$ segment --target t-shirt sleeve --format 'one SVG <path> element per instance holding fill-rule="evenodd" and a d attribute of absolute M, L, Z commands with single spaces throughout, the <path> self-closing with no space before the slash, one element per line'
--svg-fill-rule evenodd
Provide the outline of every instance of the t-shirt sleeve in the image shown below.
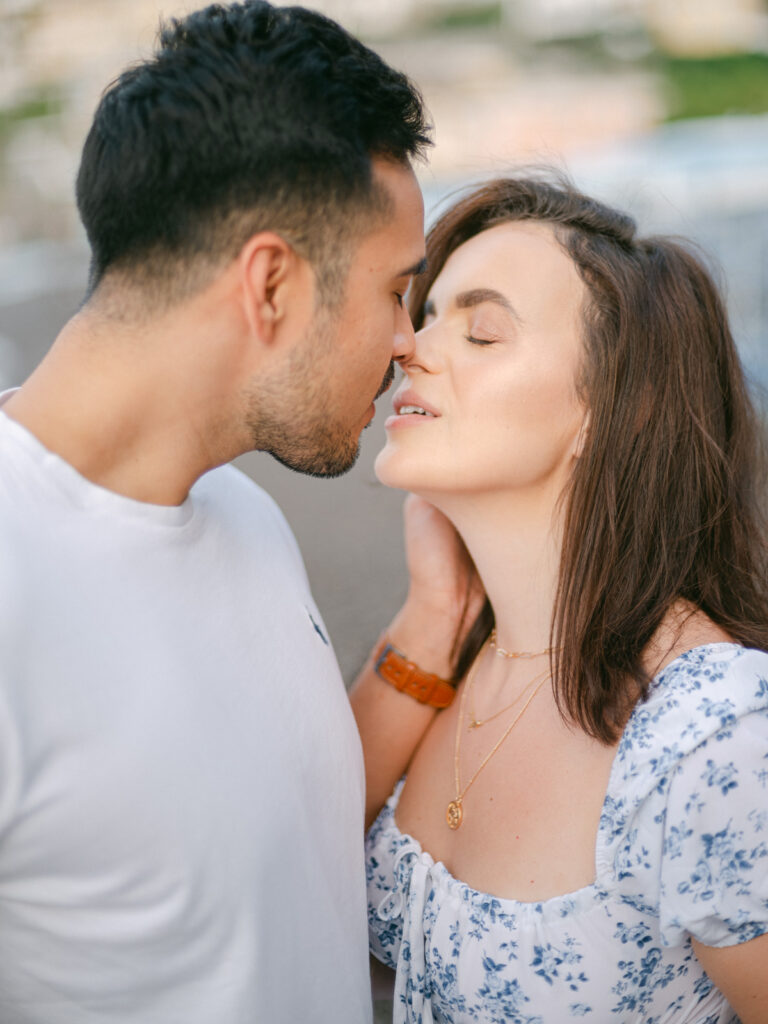
<path fill-rule="evenodd" d="M 768 710 L 751 712 L 725 726 L 693 750 L 678 766 L 669 786 L 661 864 L 660 921 L 662 939 L 666 945 L 679 945 L 689 934 L 705 945 L 724 947 L 747 941 L 768 931 Z"/>
<path fill-rule="evenodd" d="M 2 844 L 3 834 L 7 826 L 12 823 L 15 813 L 20 783 L 20 762 L 18 737 L 10 711 L 5 700 L 4 681 L 0 673 L 0 847 Z"/>

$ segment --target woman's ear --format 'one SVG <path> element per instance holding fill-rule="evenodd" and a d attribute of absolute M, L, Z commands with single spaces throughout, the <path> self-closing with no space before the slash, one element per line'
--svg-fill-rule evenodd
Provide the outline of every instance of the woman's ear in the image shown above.
<path fill-rule="evenodd" d="M 273 342 L 276 329 L 287 313 L 289 287 L 291 276 L 296 271 L 298 258 L 292 247 L 279 235 L 273 232 L 261 232 L 248 239 L 238 256 L 238 265 L 244 313 L 252 333 L 265 343 Z"/>

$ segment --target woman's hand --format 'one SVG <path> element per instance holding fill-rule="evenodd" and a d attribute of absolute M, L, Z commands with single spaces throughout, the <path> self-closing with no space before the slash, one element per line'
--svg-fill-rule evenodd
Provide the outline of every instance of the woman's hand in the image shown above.
<path fill-rule="evenodd" d="M 450 521 L 430 503 L 414 495 L 407 496 L 404 507 L 405 551 L 410 580 L 408 594 L 405 604 L 387 632 L 395 643 L 397 634 L 409 656 L 423 668 L 449 678 L 453 669 L 453 654 L 482 608 L 485 594 L 473 563 L 463 542 Z M 422 664 L 418 657 L 429 659 L 430 665 Z M 419 657 L 411 653 L 417 645 L 419 649 Z"/>
<path fill-rule="evenodd" d="M 450 679 L 453 671 L 453 652 L 482 607 L 484 593 L 473 564 L 461 539 L 448 519 L 426 501 L 411 495 L 406 500 L 404 510 L 406 556 L 410 579 L 407 600 L 385 632 L 390 643 L 424 671 Z M 396 690 L 377 675 L 370 657 L 350 692 L 350 697 L 363 743 L 366 775 L 366 825 L 370 824 L 406 769 L 417 746 L 437 712 Z"/>

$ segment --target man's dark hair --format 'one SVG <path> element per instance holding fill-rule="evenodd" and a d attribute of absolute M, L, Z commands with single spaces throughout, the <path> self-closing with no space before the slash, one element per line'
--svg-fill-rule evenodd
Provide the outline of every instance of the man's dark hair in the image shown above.
<path fill-rule="evenodd" d="M 275 8 L 262 0 L 248 0 L 230 5 L 214 4 L 162 28 L 155 56 L 126 70 L 104 93 L 85 143 L 77 183 L 78 208 L 92 248 L 89 294 L 113 271 L 161 301 L 174 301 L 198 287 L 204 274 L 227 258 L 233 258 L 251 234 L 274 229 L 313 264 L 324 301 L 338 295 L 345 274 L 347 241 L 386 210 L 386 198 L 373 182 L 371 159 L 376 156 L 403 162 L 420 155 L 431 140 L 422 101 L 415 86 L 332 20 L 300 7 Z"/>

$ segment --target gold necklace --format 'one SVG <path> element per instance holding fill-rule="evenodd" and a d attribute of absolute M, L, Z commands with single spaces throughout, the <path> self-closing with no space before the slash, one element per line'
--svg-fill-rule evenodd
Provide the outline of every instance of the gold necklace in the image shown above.
<path fill-rule="evenodd" d="M 523 659 L 527 660 L 542 656 L 546 654 L 550 654 L 554 651 L 560 649 L 550 647 L 538 652 L 528 652 L 522 651 L 518 652 L 506 650 L 498 645 L 495 626 L 491 631 L 488 641 L 489 647 L 495 651 L 496 655 L 508 659 Z"/>
<path fill-rule="evenodd" d="M 469 705 L 469 716 L 468 731 L 478 728 L 492 721 L 507 711 L 512 709 L 528 692 L 534 684 L 538 682 L 549 671 L 545 669 L 533 678 L 520 693 L 516 696 L 514 700 L 486 718 L 481 720 L 477 718 L 474 703 L 474 673 L 471 679 L 467 679 L 467 685 L 471 688 L 472 692 Z"/>
<path fill-rule="evenodd" d="M 473 664 L 462 694 L 456 733 L 454 761 L 454 778 L 456 793 L 455 799 L 450 801 L 446 810 L 446 822 L 453 831 L 459 828 L 463 820 L 463 801 L 468 791 L 483 769 L 508 737 L 538 692 L 550 676 L 548 675 L 538 683 L 503 734 L 483 760 L 462 791 L 460 779 L 460 754 L 462 729 L 467 691 L 489 641 L 485 642 Z"/>

